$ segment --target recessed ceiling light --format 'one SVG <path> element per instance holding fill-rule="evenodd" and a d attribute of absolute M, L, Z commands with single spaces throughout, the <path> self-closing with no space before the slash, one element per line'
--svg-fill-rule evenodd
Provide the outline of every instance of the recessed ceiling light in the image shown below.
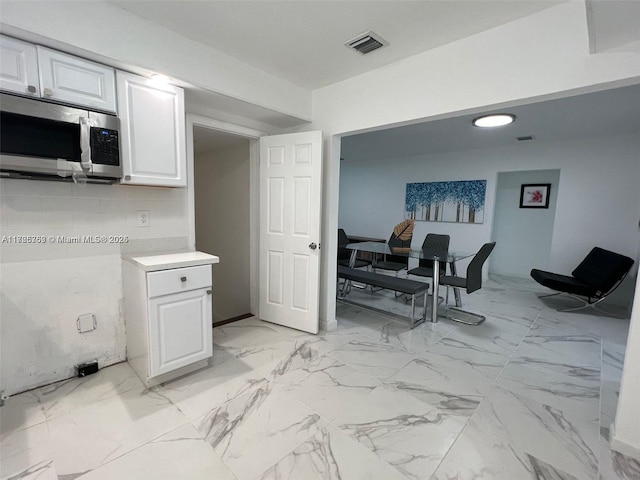
<path fill-rule="evenodd" d="M 515 121 L 515 115 L 511 114 L 491 114 L 475 118 L 472 122 L 474 126 L 479 127 L 487 128 L 488 127 L 495 127 L 507 125 Z"/>

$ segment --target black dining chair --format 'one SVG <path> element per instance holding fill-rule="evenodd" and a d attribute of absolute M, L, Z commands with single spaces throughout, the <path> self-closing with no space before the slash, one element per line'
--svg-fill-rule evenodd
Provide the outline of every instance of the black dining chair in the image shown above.
<path fill-rule="evenodd" d="M 465 289 L 468 294 L 472 293 L 478 290 L 482 287 L 482 269 L 485 262 L 495 247 L 496 242 L 491 242 L 483 245 L 468 265 L 466 273 L 466 277 L 454 276 L 444 276 L 440 277 L 440 285 L 447 286 L 446 299 L 447 308 L 442 312 L 441 316 L 462 323 L 470 325 L 477 325 L 483 322 L 487 318 L 479 314 L 466 311 L 459 308 L 448 306 L 449 291 L 449 287 Z"/>
<path fill-rule="evenodd" d="M 345 247 L 350 243 L 351 243 L 344 229 L 338 229 L 338 265 L 346 266 L 350 266 L 350 259 L 352 250 Z M 369 261 L 360 259 L 356 259 L 355 263 L 353 268 L 361 268 L 366 267 L 367 271 L 371 262 Z"/>
<path fill-rule="evenodd" d="M 411 244 L 415 220 L 409 219 L 402 222 L 395 226 L 393 231 L 388 241 L 389 248 L 410 248 Z M 375 260 L 372 265 L 373 271 L 381 270 L 394 272 L 396 277 L 400 271 L 408 268 L 408 256 L 394 255 L 386 254 L 382 260 Z"/>
<path fill-rule="evenodd" d="M 422 245 L 422 251 L 435 251 L 448 252 L 450 241 L 450 236 L 441 234 L 427 234 Z M 431 278 L 433 277 L 433 259 L 419 259 L 419 266 L 408 271 L 407 274 L 412 275 Z M 446 261 L 439 261 L 439 273 L 441 277 L 446 274 Z"/>

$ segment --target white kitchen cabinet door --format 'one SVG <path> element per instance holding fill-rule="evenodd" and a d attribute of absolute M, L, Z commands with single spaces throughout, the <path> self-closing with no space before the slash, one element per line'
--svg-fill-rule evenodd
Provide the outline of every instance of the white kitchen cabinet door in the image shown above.
<path fill-rule="evenodd" d="M 116 109 L 115 80 L 115 70 L 109 67 L 43 47 L 37 46 L 40 79 L 41 98 L 48 98 L 61 102 L 83 106 L 92 109 L 115 113 Z"/>
<path fill-rule="evenodd" d="M 148 301 L 150 306 L 149 331 L 149 377 L 155 377 L 208 358 L 212 355 L 212 299 L 211 290 L 205 288 L 152 298 Z"/>
<path fill-rule="evenodd" d="M 118 96 L 118 108 L 121 125 L 120 138 L 124 179 L 121 183 L 128 184 L 179 187 L 186 186 L 186 153 L 184 92 L 181 88 L 170 85 L 161 85 L 149 79 L 118 71 L 116 75 Z"/>
<path fill-rule="evenodd" d="M 0 36 L 0 89 L 24 95 L 36 97 L 40 96 L 38 73 L 37 52 L 36 45 L 9 37 Z"/>

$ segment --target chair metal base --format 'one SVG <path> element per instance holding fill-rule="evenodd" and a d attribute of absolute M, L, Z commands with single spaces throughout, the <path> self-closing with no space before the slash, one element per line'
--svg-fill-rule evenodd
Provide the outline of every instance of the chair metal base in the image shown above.
<path fill-rule="evenodd" d="M 581 297 L 569 293 L 563 292 L 559 292 L 555 293 L 547 294 L 543 295 L 539 295 L 538 298 L 543 298 L 561 295 L 566 295 L 579 301 L 583 304 L 575 307 L 560 308 L 555 311 L 562 312 L 571 312 L 580 310 L 588 308 L 591 308 L 597 312 L 616 318 L 625 319 L 629 317 L 626 315 L 619 315 L 612 312 L 605 311 L 601 308 L 599 308 L 599 304 L 607 298 L 606 296 L 601 298 L 594 302 L 590 302 Z"/>
<path fill-rule="evenodd" d="M 464 310 L 454 307 L 445 306 L 445 307 L 439 310 L 438 315 L 444 318 L 460 323 L 468 325 L 476 326 L 482 323 L 486 318 L 485 316 Z"/>

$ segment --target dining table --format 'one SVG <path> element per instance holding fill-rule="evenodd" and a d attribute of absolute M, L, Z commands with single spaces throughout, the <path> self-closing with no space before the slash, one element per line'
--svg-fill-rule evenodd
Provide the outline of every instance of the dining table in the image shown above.
<path fill-rule="evenodd" d="M 355 264 L 358 251 L 371 253 L 375 256 L 380 255 L 382 256 L 391 255 L 419 259 L 424 259 L 433 260 L 433 269 L 431 309 L 431 323 L 437 323 L 438 319 L 438 295 L 440 271 L 440 262 L 444 262 L 448 265 L 452 276 L 457 276 L 456 265 L 457 261 L 463 260 L 474 256 L 476 252 L 469 252 L 454 250 L 429 249 L 391 246 L 387 243 L 373 242 L 360 242 L 356 243 L 350 243 L 345 247 L 351 251 L 349 266 L 353 268 Z M 462 306 L 459 289 L 454 288 L 454 294 L 456 306 L 460 307 Z"/>

